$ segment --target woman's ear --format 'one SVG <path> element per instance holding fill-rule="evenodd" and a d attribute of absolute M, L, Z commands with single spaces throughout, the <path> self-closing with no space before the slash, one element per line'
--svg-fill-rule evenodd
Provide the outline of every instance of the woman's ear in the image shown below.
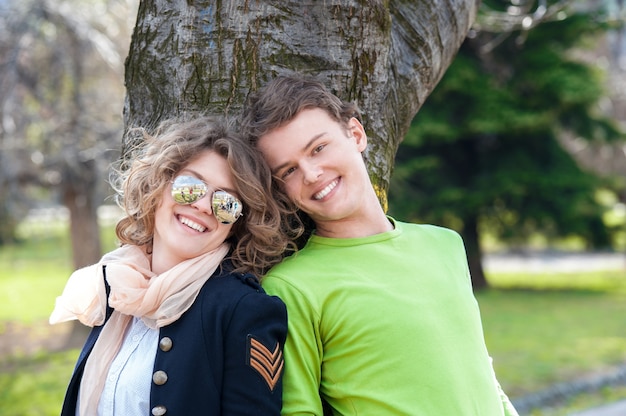
<path fill-rule="evenodd" d="M 367 137 L 364 129 L 362 125 L 358 119 L 353 116 L 348 123 L 350 134 L 355 138 L 357 147 L 359 152 L 363 152 L 367 146 Z"/>

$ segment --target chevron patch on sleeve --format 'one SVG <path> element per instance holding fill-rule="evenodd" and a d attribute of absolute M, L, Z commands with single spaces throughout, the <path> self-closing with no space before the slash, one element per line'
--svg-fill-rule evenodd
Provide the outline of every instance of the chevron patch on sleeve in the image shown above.
<path fill-rule="evenodd" d="M 248 335 L 248 345 L 247 364 L 259 373 L 266 383 L 272 392 L 281 376 L 284 365 L 284 359 L 282 349 L 278 342 L 272 351 L 252 335 Z"/>

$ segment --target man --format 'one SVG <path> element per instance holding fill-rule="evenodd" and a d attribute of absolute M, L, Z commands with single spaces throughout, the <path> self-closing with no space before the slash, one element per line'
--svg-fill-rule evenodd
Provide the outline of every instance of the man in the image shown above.
<path fill-rule="evenodd" d="M 243 120 L 243 128 L 265 157 L 280 188 L 298 208 L 313 220 L 316 229 L 302 249 L 273 268 L 262 281 L 266 292 L 283 298 L 288 310 L 288 337 L 285 347 L 283 414 L 322 414 L 326 405 L 337 415 L 376 415 L 487 416 L 518 415 L 496 380 L 485 344 L 479 310 L 473 294 L 463 243 L 458 233 L 440 227 L 402 223 L 385 214 L 373 189 L 362 155 L 367 145 L 367 137 L 355 105 L 341 101 L 317 81 L 295 76 L 277 78 L 250 99 Z"/>

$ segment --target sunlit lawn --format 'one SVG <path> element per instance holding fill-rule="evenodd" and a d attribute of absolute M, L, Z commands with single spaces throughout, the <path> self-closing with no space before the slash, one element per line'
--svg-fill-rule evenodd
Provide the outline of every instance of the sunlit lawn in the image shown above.
<path fill-rule="evenodd" d="M 538 391 L 553 384 L 571 381 L 583 376 L 599 375 L 617 366 L 626 364 L 626 270 L 613 270 L 581 273 L 551 273 L 541 274 L 501 273 L 487 276 L 494 289 L 477 295 L 482 313 L 488 347 L 493 357 L 497 375 L 506 392 L 513 398 Z M 571 398 L 551 409 L 534 410 L 532 416 L 564 416 L 574 411 L 620 399 L 626 398 L 626 386 L 616 386 Z"/>
<path fill-rule="evenodd" d="M 500 382 L 512 398 L 536 391 L 553 383 L 569 380 L 626 362 L 626 270 L 562 275 L 556 274 L 495 274 L 487 276 L 494 289 L 477 295 L 483 318 L 487 342 Z M 6 322 L 11 321 L 36 328 L 47 325 L 46 320 L 72 268 L 69 253 L 69 245 L 64 230 L 60 229 L 44 238 L 38 230 L 32 230 L 27 243 L 12 247 L 0 247 L 0 335 L 5 331 Z M 59 412 L 65 388 L 79 350 L 61 352 L 40 351 L 35 354 L 0 358 L 0 413 L 14 415 L 55 415 Z M 587 397 L 573 398 L 570 409 L 626 396 L 626 388 L 616 388 L 598 392 Z M 105 229 L 104 248 L 108 250 L 115 246 L 111 227 Z M 541 416 L 565 415 L 564 409 L 532 413 Z"/>
<path fill-rule="evenodd" d="M 22 227 L 21 232 L 24 242 L 10 246 L 0 246 L 0 322 L 15 319 L 26 323 L 46 318 L 52 309 L 56 295 L 60 294 L 68 277 L 72 271 L 71 250 L 66 228 L 54 223 L 45 227 Z M 102 228 L 102 234 L 101 238 L 103 249 L 110 250 L 115 247 L 114 230 L 110 227 Z"/>
<path fill-rule="evenodd" d="M 28 325 L 35 334 L 49 332 L 47 319 L 54 305 L 55 297 L 61 293 L 67 278 L 72 271 L 71 250 L 66 227 L 57 223 L 47 224 L 30 224 L 20 230 L 24 242 L 11 246 L 0 247 L 0 336 L 6 331 L 8 322 L 19 326 Z M 23 416 L 50 416 L 59 414 L 66 387 L 79 352 L 78 348 L 59 352 L 39 351 L 31 355 L 20 351 L 9 357 L 0 357 L 0 415 Z M 110 226 L 102 229 L 102 242 L 104 250 L 109 250 L 115 247 L 114 232 Z"/>
<path fill-rule="evenodd" d="M 579 281 L 575 290 L 553 290 L 545 289 L 541 291 L 496 289 L 477 294 L 482 313 L 488 347 L 494 359 L 494 364 L 501 383 L 510 395 L 517 396 L 535 391 L 555 382 L 570 380 L 578 375 L 603 370 L 613 365 L 626 363 L 626 271 L 616 271 L 571 275 L 570 277 Z M 580 286 L 580 281 L 585 276 L 591 287 L 604 286 L 611 287 L 610 291 L 586 290 Z M 536 279 L 540 282 L 551 279 L 558 280 L 564 276 L 530 275 L 526 279 Z M 509 277 L 494 275 L 491 280 L 497 285 L 502 285 Z M 618 278 L 621 282 L 621 287 L 613 284 Z"/>
<path fill-rule="evenodd" d="M 48 416 L 59 415 L 64 395 L 64 391 L 78 355 L 78 350 L 71 350 L 62 352 L 50 353 L 44 351 L 28 357 L 14 357 L 0 360 L 0 414 L 15 416 Z"/>

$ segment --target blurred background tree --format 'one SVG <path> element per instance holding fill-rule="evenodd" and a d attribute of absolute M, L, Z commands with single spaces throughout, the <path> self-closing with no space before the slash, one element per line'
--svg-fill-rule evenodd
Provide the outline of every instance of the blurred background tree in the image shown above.
<path fill-rule="evenodd" d="M 137 2 L 129 0 L 25 0 L 0 3 L 0 198 L 3 202 L 0 209 L 0 244 L 15 241 L 15 227 L 33 206 L 55 202 L 68 208 L 74 264 L 76 268 L 97 262 L 101 255 L 99 232 L 96 210 L 108 194 L 106 180 L 109 164 L 118 158 L 123 128 L 122 116 L 123 98 L 123 60 L 126 55 Z"/>
<path fill-rule="evenodd" d="M 549 239 L 574 235 L 583 238 L 588 249 L 609 247 L 611 243 L 610 231 L 602 221 L 605 208 L 596 198 L 596 192 L 611 182 L 582 167 L 561 143 L 569 138 L 591 142 L 605 143 L 625 138 L 613 117 L 605 113 L 599 104 L 607 95 L 605 73 L 597 64 L 580 59 L 583 51 L 596 48 L 618 22 L 607 13 L 606 5 L 593 2 L 484 1 L 479 11 L 479 18 L 444 77 L 419 112 L 397 154 L 390 189 L 390 213 L 410 220 L 440 224 L 459 230 L 465 240 L 474 287 L 480 289 L 487 286 L 482 264 L 482 243 L 485 232 L 513 246 L 529 242 L 530 237 L 538 233 Z"/>

